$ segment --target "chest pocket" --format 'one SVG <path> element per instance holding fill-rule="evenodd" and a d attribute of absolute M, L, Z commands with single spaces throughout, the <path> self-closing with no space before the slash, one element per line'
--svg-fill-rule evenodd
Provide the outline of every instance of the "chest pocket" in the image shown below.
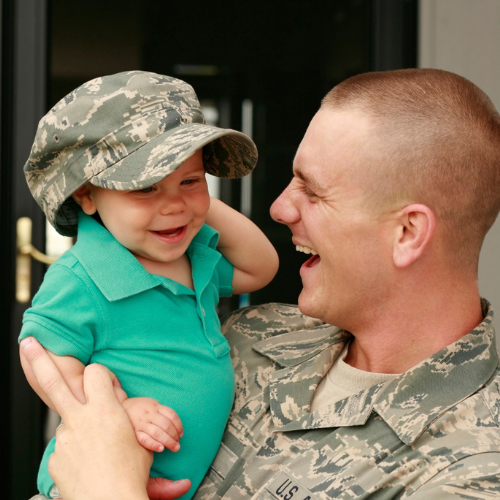
<path fill-rule="evenodd" d="M 219 450 L 214 460 L 211 465 L 208 473 L 210 481 L 212 482 L 217 489 L 217 495 L 222 497 L 242 471 L 244 462 L 242 459 L 238 458 L 236 454 L 223 443 L 221 443 Z"/>

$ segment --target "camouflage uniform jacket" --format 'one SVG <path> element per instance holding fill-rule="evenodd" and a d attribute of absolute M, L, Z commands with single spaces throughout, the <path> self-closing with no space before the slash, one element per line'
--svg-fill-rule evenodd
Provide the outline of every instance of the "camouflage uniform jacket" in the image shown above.
<path fill-rule="evenodd" d="M 330 498 L 383 500 L 409 498 L 413 500 L 486 499 L 500 498 L 500 378 L 491 307 L 483 300 L 484 320 L 476 329 L 395 379 L 379 384 L 325 408 L 309 413 L 314 391 L 350 337 L 349 333 L 300 314 L 295 306 L 276 304 L 247 308 L 232 314 L 225 322 L 224 330 L 231 346 L 236 376 L 236 397 L 234 407 L 221 446 L 209 472 L 195 495 L 195 500 L 227 499 L 318 500 Z"/>

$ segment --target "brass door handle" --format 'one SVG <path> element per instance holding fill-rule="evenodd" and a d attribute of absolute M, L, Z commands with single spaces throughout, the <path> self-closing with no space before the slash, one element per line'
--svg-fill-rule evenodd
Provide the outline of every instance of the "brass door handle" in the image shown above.
<path fill-rule="evenodd" d="M 56 261 L 57 257 L 51 257 L 44 254 L 35 248 L 31 243 L 32 227 L 32 220 L 28 217 L 22 217 L 18 219 L 16 227 L 17 231 L 17 245 L 16 268 L 16 300 L 21 303 L 28 303 L 31 297 L 31 258 L 49 265 Z"/>

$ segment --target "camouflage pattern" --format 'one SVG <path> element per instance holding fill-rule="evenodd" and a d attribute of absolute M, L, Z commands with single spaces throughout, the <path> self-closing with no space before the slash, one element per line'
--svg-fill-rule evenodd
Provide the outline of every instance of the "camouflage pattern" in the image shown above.
<path fill-rule="evenodd" d="M 230 499 L 304 500 L 341 499 L 363 499 L 380 500 L 397 499 L 428 500 L 500 498 L 500 374 L 490 305 L 483 301 L 484 320 L 475 330 L 398 377 L 374 386 L 325 408 L 309 413 L 315 389 L 351 336 L 342 330 L 301 315 L 295 306 L 272 304 L 244 309 L 229 316 L 222 327 L 231 345 L 236 378 L 236 395 L 234 407 L 219 451 L 210 470 L 195 496 L 195 500 Z"/>
<path fill-rule="evenodd" d="M 483 300 L 484 320 L 478 327 L 458 341 L 430 357 L 397 378 L 375 386 L 311 414 L 309 410 L 315 389 L 351 336 L 344 331 L 300 314 L 296 306 L 273 304 L 243 309 L 227 317 L 223 329 L 231 345 L 236 377 L 236 394 L 234 406 L 220 449 L 206 477 L 193 498 L 197 500 L 227 499 L 280 500 L 368 499 L 373 500 L 461 500 L 500 499 L 500 370 L 490 305 Z M 38 495 L 31 500 L 47 500 Z"/>
<path fill-rule="evenodd" d="M 231 178 L 241 177 L 251 172 L 257 163 L 257 150 L 252 140 L 240 132 L 206 125 L 196 94 L 192 87 L 183 81 L 170 77 L 142 71 L 131 71 L 97 78 L 85 83 L 61 100 L 40 120 L 30 156 L 24 167 L 27 182 L 33 196 L 57 231 L 68 236 L 76 235 L 78 207 L 70 195 L 87 182 L 103 188 L 121 190 L 143 189 L 161 181 L 176 169 L 195 152 L 203 147 L 204 166 L 207 172 L 218 177 Z"/>

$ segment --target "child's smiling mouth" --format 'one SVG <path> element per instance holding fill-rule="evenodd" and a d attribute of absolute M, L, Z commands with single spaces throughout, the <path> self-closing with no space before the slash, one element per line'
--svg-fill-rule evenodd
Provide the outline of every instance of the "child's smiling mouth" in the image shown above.
<path fill-rule="evenodd" d="M 160 235 L 165 236 L 175 236 L 179 234 L 183 229 L 186 226 L 182 226 L 180 227 L 174 228 L 156 231 L 151 231 L 153 232 Z"/>
<path fill-rule="evenodd" d="M 187 225 L 179 227 L 161 230 L 155 230 L 149 231 L 163 241 L 174 243 L 182 240 L 187 232 Z"/>

